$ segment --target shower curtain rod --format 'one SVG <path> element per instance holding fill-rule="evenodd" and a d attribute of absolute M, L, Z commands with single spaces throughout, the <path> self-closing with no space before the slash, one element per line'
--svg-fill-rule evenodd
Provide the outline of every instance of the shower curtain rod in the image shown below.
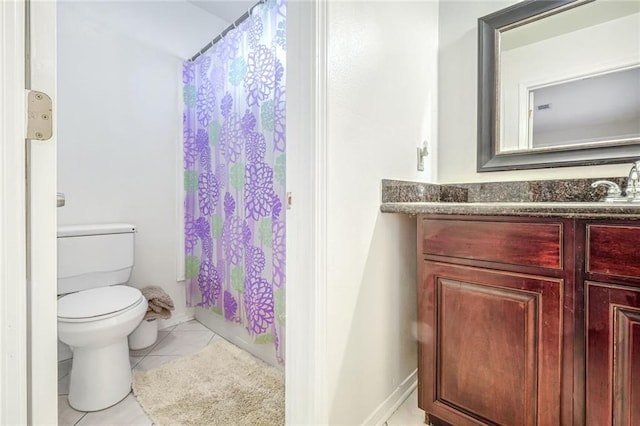
<path fill-rule="evenodd" d="M 248 9 L 242 16 L 233 22 L 217 36 L 210 42 L 206 45 L 193 56 L 189 60 L 189 62 L 193 62 L 200 56 L 215 45 L 218 42 L 230 31 L 234 29 L 241 23 L 249 17 L 254 8 L 263 3 L 267 0 L 260 0 L 255 4 Z"/>

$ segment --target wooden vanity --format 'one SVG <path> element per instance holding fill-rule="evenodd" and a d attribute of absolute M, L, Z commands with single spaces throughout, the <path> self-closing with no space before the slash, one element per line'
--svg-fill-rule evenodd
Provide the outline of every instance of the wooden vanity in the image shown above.
<path fill-rule="evenodd" d="M 426 413 L 426 421 L 436 425 L 536 425 L 547 426 L 570 425 L 640 425 L 640 221 L 559 217 L 418 214 L 418 306 L 419 338 L 418 393 L 419 405 Z"/>

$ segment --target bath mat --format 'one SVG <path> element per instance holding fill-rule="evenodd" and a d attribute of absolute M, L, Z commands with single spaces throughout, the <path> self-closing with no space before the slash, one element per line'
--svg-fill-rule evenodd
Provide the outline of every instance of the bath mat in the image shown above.
<path fill-rule="evenodd" d="M 228 342 L 217 337 L 209 346 L 197 353 L 147 371 L 134 370 L 133 381 L 133 391 L 140 404 L 157 426 L 191 425 L 195 426 L 210 425 L 258 425 L 271 426 L 284 424 L 284 380 L 283 373 Z"/>

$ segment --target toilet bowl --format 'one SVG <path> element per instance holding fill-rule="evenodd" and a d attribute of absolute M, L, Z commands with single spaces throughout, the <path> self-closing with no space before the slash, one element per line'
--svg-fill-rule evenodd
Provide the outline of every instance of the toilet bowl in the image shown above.
<path fill-rule="evenodd" d="M 68 400 L 70 406 L 79 411 L 96 411 L 112 406 L 127 396 L 131 388 L 131 372 L 127 336 L 138 326 L 147 310 L 147 302 L 139 290 L 132 287 L 115 286 L 82 291 L 65 296 L 58 300 L 58 336 L 61 341 L 69 345 L 73 351 L 73 357 Z"/>
<path fill-rule="evenodd" d="M 129 279 L 133 265 L 134 226 L 126 224 L 109 224 L 65 227 L 58 228 L 58 295 L 58 339 L 70 346 L 73 354 L 68 398 L 70 406 L 79 411 L 95 411 L 110 407 L 126 397 L 131 389 L 131 372 L 127 336 L 140 324 L 147 310 L 147 300 L 138 289 L 124 285 Z"/>

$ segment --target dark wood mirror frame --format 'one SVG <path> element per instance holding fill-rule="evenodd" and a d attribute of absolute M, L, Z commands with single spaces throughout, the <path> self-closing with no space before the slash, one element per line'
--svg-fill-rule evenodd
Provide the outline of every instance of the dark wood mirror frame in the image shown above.
<path fill-rule="evenodd" d="M 581 166 L 630 162 L 640 156 L 640 142 L 628 143 L 623 145 L 587 148 L 582 147 L 542 152 L 529 152 L 497 154 L 497 148 L 499 128 L 498 106 L 499 98 L 499 82 L 496 68 L 499 61 L 499 52 L 496 51 L 499 29 L 550 11 L 559 8 L 571 8 L 573 2 L 577 6 L 594 0 L 583 1 L 577 0 L 527 0 L 478 19 L 478 131 L 477 172 L 483 172 L 573 166 Z"/>

